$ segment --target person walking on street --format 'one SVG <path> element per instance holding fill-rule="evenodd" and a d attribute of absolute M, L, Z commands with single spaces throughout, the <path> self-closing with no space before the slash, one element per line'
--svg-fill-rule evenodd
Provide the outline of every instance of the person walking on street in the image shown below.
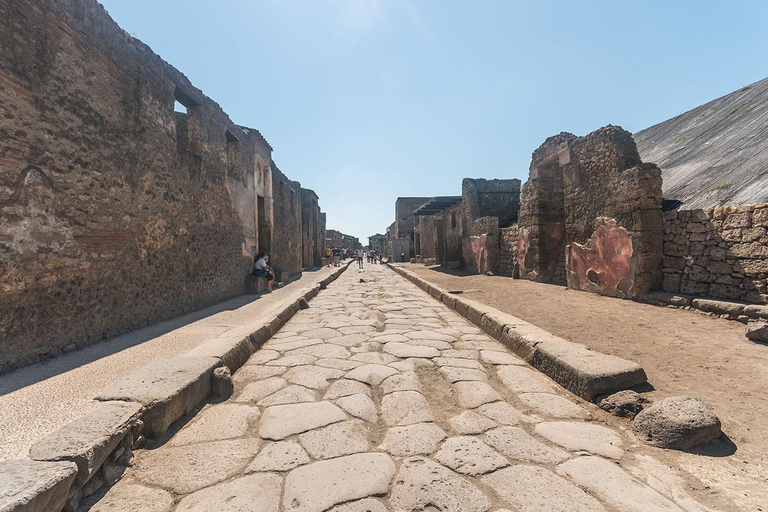
<path fill-rule="evenodd" d="M 364 268 L 363 265 L 364 252 L 362 248 L 359 248 L 357 251 L 357 257 L 359 265 L 359 268 Z"/>

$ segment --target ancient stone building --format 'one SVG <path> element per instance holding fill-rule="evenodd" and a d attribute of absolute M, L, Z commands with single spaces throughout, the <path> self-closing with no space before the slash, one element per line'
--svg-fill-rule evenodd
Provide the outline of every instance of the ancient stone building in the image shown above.
<path fill-rule="evenodd" d="M 273 162 L 272 174 L 273 194 L 273 214 L 275 221 L 275 231 L 273 235 L 269 264 L 275 270 L 277 281 L 287 281 L 293 276 L 301 272 L 303 265 L 302 210 L 301 187 L 299 182 L 291 180 L 285 176 Z"/>
<path fill-rule="evenodd" d="M 314 191 L 307 189 L 301 188 L 302 235 L 302 266 L 305 268 L 323 265 L 321 264 L 324 257 L 325 243 L 325 223 L 324 216 L 320 209 L 318 202 L 318 197 Z"/>
<path fill-rule="evenodd" d="M 532 280 L 565 284 L 569 287 L 622 297 L 640 297 L 661 284 L 661 257 L 663 232 L 661 206 L 662 200 L 660 171 L 655 165 L 642 163 L 631 134 L 619 127 L 608 126 L 582 137 L 565 133 L 549 138 L 533 155 L 529 179 L 523 187 L 519 221 L 518 254 L 520 276 Z"/>
<path fill-rule="evenodd" d="M 385 251 L 386 236 L 381 234 L 376 234 L 369 237 L 369 247 L 371 250 L 378 251 L 378 253 L 383 255 Z"/>
<path fill-rule="evenodd" d="M 401 248 L 393 256 L 398 257 L 401 253 L 406 254 L 408 258 L 418 253 L 416 249 L 420 241 L 417 238 L 415 229 L 417 221 L 414 211 L 431 199 L 430 197 L 398 197 L 395 203 L 395 219 L 394 228 L 392 234 L 392 242 L 396 239 L 401 239 L 399 243 Z M 403 246 L 407 241 L 407 249 Z"/>
<path fill-rule="evenodd" d="M 301 200 L 298 186 L 288 185 L 284 195 L 273 200 L 271 147 L 257 130 L 235 125 L 222 109 L 143 43 L 124 32 L 95 0 L 70 0 L 65 2 L 4 0 L 0 6 L 0 292 L 0 371 L 195 310 L 242 293 L 254 252 L 265 249 L 288 273 L 302 269 Z M 277 170 L 278 181 L 286 180 Z"/>

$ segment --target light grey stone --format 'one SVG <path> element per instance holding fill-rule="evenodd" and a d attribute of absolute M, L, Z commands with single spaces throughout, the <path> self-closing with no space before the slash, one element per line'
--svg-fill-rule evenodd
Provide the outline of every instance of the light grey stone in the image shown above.
<path fill-rule="evenodd" d="M 7 512 L 39 512 L 58 511 L 63 508 L 68 499 L 68 494 L 78 472 L 77 464 L 68 461 L 54 462 L 46 462 L 21 459 L 10 459 L 0 462 L 0 511 Z"/>
<path fill-rule="evenodd" d="M 280 440 L 293 435 L 341 421 L 345 420 L 347 416 L 338 406 L 326 401 L 272 406 L 265 410 L 262 417 L 259 435 L 266 439 Z"/>
<path fill-rule="evenodd" d="M 287 386 L 288 384 L 284 378 L 278 377 L 271 377 L 266 379 L 250 383 L 245 386 L 242 391 L 234 401 L 241 402 L 256 402 Z"/>
<path fill-rule="evenodd" d="M 362 365 L 366 363 L 363 363 L 358 361 L 354 361 L 347 359 L 322 358 L 316 361 L 313 365 L 345 371 L 349 371 Z"/>
<path fill-rule="evenodd" d="M 615 464 L 608 460 L 593 456 L 584 456 L 571 460 L 560 465 L 557 472 L 571 479 L 578 485 L 595 495 L 608 504 L 623 512 L 681 512 L 680 508 L 669 500 L 648 486 L 637 481 Z"/>
<path fill-rule="evenodd" d="M 231 396 L 234 392 L 234 384 L 231 373 L 230 368 L 226 366 L 222 366 L 215 369 L 212 375 L 211 384 L 211 394 L 215 397 L 222 399 L 225 399 Z"/>
<path fill-rule="evenodd" d="M 633 390 L 625 390 L 600 398 L 596 404 L 602 409 L 616 416 L 623 417 L 633 418 L 644 408 L 645 404 L 649 403 L 649 400 Z"/>
<path fill-rule="evenodd" d="M 439 366 L 449 366 L 463 368 L 467 368 L 479 370 L 483 371 L 484 369 L 482 365 L 479 361 L 471 359 L 454 358 L 444 357 L 439 357 L 432 360 Z"/>
<path fill-rule="evenodd" d="M 459 405 L 463 408 L 473 409 L 485 404 L 502 400 L 502 397 L 488 384 L 484 382 L 470 381 L 463 381 L 452 384 L 457 393 L 457 398 Z"/>
<path fill-rule="evenodd" d="M 521 401 L 542 415 L 546 415 L 557 418 L 587 419 L 591 418 L 591 414 L 582 407 L 561 396 L 547 393 L 523 393 L 519 395 Z"/>
<path fill-rule="evenodd" d="M 532 437 L 523 428 L 507 426 L 498 428 L 488 431 L 484 437 L 486 443 L 494 448 L 504 455 L 514 460 L 556 464 L 569 458 L 569 454 L 560 449 L 550 447 Z"/>
<path fill-rule="evenodd" d="M 210 394 L 212 372 L 222 363 L 219 359 L 211 357 L 177 357 L 175 358 L 157 360 L 146 365 L 119 380 L 95 398 L 101 401 L 128 401 L 142 404 L 145 408 L 141 418 L 144 423 L 144 436 L 153 437 L 163 434 L 174 421 L 190 412 Z"/>
<path fill-rule="evenodd" d="M 245 364 L 248 365 L 261 365 L 273 360 L 279 357 L 280 353 L 275 350 L 265 349 L 261 349 L 253 354 L 248 360 Z"/>
<path fill-rule="evenodd" d="M 315 459 L 325 459 L 369 451 L 369 429 L 363 421 L 355 419 L 337 423 L 298 435 L 299 441 L 306 451 Z"/>
<path fill-rule="evenodd" d="M 373 498 L 367 498 L 342 505 L 340 505 L 333 508 L 328 512 L 387 512 L 386 507 L 379 501 Z"/>
<path fill-rule="evenodd" d="M 440 351 L 434 348 L 430 347 L 398 342 L 389 342 L 384 345 L 383 349 L 385 352 L 397 357 L 404 358 L 412 357 L 425 358 L 440 357 Z"/>
<path fill-rule="evenodd" d="M 350 354 L 348 350 L 345 347 L 328 343 L 323 343 L 295 349 L 285 353 L 286 358 L 292 355 L 309 355 L 321 358 L 346 359 Z"/>
<path fill-rule="evenodd" d="M 72 461 L 78 466 L 78 473 L 73 485 L 81 487 L 97 472 L 110 454 L 117 448 L 131 428 L 137 424 L 142 410 L 141 404 L 130 402 L 107 402 L 85 415 L 71 422 L 32 445 L 30 452 L 30 459 L 42 461 Z"/>
<path fill-rule="evenodd" d="M 299 348 L 323 343 L 323 340 L 316 338 L 311 339 L 303 337 L 290 338 L 292 339 L 281 340 L 277 343 L 278 339 L 268 343 L 265 348 L 271 350 L 282 352 L 285 352 Z"/>
<path fill-rule="evenodd" d="M 385 365 L 398 360 L 395 356 L 389 354 L 377 352 L 360 352 L 351 357 L 352 360 L 357 361 L 363 362 L 368 364 Z"/>
<path fill-rule="evenodd" d="M 505 402 L 496 402 L 484 405 L 477 408 L 477 412 L 495 421 L 504 425 L 518 425 L 522 422 L 530 423 L 534 421 L 533 418 L 529 417 L 507 403 Z"/>
<path fill-rule="evenodd" d="M 310 461 L 309 457 L 305 450 L 296 441 L 282 441 L 267 444 L 246 469 L 246 473 L 276 471 L 280 472 L 287 471 Z"/>
<path fill-rule="evenodd" d="M 378 416 L 375 405 L 370 397 L 364 394 L 357 394 L 339 398 L 335 403 L 351 415 L 360 418 L 371 423 L 376 423 Z"/>
<path fill-rule="evenodd" d="M 232 372 L 234 372 L 246 363 L 251 356 L 251 344 L 248 337 L 243 336 L 227 337 L 225 334 L 219 337 L 207 340 L 191 350 L 185 353 L 184 356 L 201 357 L 217 357 Z"/>
<path fill-rule="evenodd" d="M 264 407 L 275 405 L 279 405 L 300 403 L 316 401 L 317 397 L 315 391 L 305 387 L 293 384 L 271 394 L 257 402 L 257 405 Z"/>
<path fill-rule="evenodd" d="M 746 335 L 748 339 L 762 343 L 768 343 L 768 323 L 762 322 L 756 322 L 754 323 L 750 323 L 747 328 Z"/>
<path fill-rule="evenodd" d="M 546 422 L 537 424 L 535 428 L 537 434 L 570 451 L 583 451 L 610 458 L 619 459 L 623 456 L 623 443 L 620 437 L 612 430 L 604 426 L 582 422 Z"/>
<path fill-rule="evenodd" d="M 267 379 L 268 378 L 282 375 L 288 368 L 284 366 L 245 365 L 238 370 L 233 377 L 233 381 L 238 387 L 254 381 Z"/>
<path fill-rule="evenodd" d="M 472 411 L 466 411 L 448 420 L 453 432 L 461 435 L 480 434 L 496 426 L 495 422 Z"/>
<path fill-rule="evenodd" d="M 198 491 L 182 499 L 175 512 L 209 512 L 214 510 L 220 512 L 278 512 L 280 504 L 281 487 L 282 479 L 278 475 L 266 473 L 259 473 L 245 476 Z"/>
<path fill-rule="evenodd" d="M 509 468 L 502 469 L 492 474 L 481 477 L 481 481 L 490 487 L 511 506 L 520 512 L 558 511 L 567 512 L 590 512 L 605 511 L 604 507 L 596 500 L 577 487 L 546 469 L 540 467 L 521 465 L 517 465 Z"/>
<path fill-rule="evenodd" d="M 377 386 L 385 379 L 399 373 L 399 371 L 393 368 L 379 364 L 366 364 L 348 372 L 345 376 L 345 378 L 355 380 L 366 383 L 373 386 Z"/>
<path fill-rule="evenodd" d="M 354 500 L 387 493 L 396 470 L 394 462 L 389 455 L 378 453 L 366 453 L 346 456 L 314 463 L 294 469 L 286 476 L 283 503 L 285 512 L 322 512 L 334 506 Z"/>
<path fill-rule="evenodd" d="M 332 383 L 323 397 L 327 400 L 333 400 L 340 397 L 353 395 L 356 394 L 363 394 L 370 395 L 370 388 L 365 384 L 355 380 L 341 379 Z"/>
<path fill-rule="evenodd" d="M 633 422 L 633 430 L 636 436 L 645 443 L 662 448 L 685 449 L 710 441 L 719 437 L 721 433 L 721 424 L 719 418 L 701 401 L 691 396 L 680 396 L 667 398 L 656 402 L 637 414 Z"/>
<path fill-rule="evenodd" d="M 318 357 L 310 355 L 287 355 L 265 363 L 268 366 L 280 366 L 293 367 L 306 365 L 310 365 L 317 361 Z"/>
<path fill-rule="evenodd" d="M 420 330 L 418 331 L 413 331 L 407 332 L 403 335 L 407 338 L 419 342 L 423 340 L 433 340 L 446 342 L 451 343 L 457 341 L 455 337 L 445 334 L 440 333 L 433 330 Z"/>
<path fill-rule="evenodd" d="M 413 391 L 398 391 L 386 395 L 382 398 L 380 410 L 384 420 L 388 426 L 404 426 L 416 423 L 433 421 L 433 417 L 428 403 L 421 393 Z"/>
<path fill-rule="evenodd" d="M 259 412 L 257 408 L 246 405 L 224 403 L 206 408 L 176 434 L 171 439 L 166 445 L 171 446 L 179 446 L 188 444 L 238 438 L 244 436 L 255 423 L 259 416 Z"/>
<path fill-rule="evenodd" d="M 427 510 L 430 505 L 443 512 L 484 512 L 490 509 L 490 503 L 486 496 L 474 485 L 446 467 L 422 457 L 414 457 L 404 460 L 401 464 L 391 491 L 389 501 L 392 508 L 397 511 L 406 511 Z"/>
<path fill-rule="evenodd" d="M 142 453 L 137 462 L 133 473 L 134 477 L 144 484 L 166 489 L 177 494 L 188 494 L 222 481 L 242 472 L 259 450 L 260 442 L 256 439 L 235 439 L 180 446 L 165 446 Z"/>
<path fill-rule="evenodd" d="M 388 394 L 397 391 L 416 391 L 421 392 L 421 384 L 418 376 L 414 371 L 409 371 L 401 374 L 392 376 L 383 381 L 381 385 L 384 394 Z"/>
<path fill-rule="evenodd" d="M 523 360 L 507 352 L 503 352 L 494 350 L 481 350 L 480 355 L 483 362 L 495 365 L 524 365 L 525 363 Z"/>
<path fill-rule="evenodd" d="M 477 360 L 479 353 L 475 350 L 465 350 L 450 349 L 442 351 L 442 357 L 452 359 L 462 359 Z"/>
<path fill-rule="evenodd" d="M 331 379 L 337 379 L 344 375 L 345 371 L 310 365 L 308 366 L 297 366 L 290 369 L 283 375 L 285 379 L 293 384 L 300 385 L 312 389 L 321 390 L 328 386 Z"/>
<path fill-rule="evenodd" d="M 438 370 L 448 382 L 453 383 L 463 381 L 474 381 L 487 382 L 487 376 L 484 371 L 470 368 L 461 368 L 449 366 L 443 366 Z"/>
<path fill-rule="evenodd" d="M 474 476 L 488 473 L 509 465 L 509 460 L 475 437 L 469 436 L 460 436 L 451 438 L 445 441 L 435 456 L 436 461 L 460 473 Z"/>
<path fill-rule="evenodd" d="M 403 457 L 408 457 L 416 455 L 430 455 L 436 451 L 439 443 L 448 436 L 440 427 L 433 423 L 417 423 L 402 427 L 393 427 L 388 430 L 386 434 L 381 448 L 394 456 Z"/>
<path fill-rule="evenodd" d="M 109 488 L 106 493 L 99 501 L 89 508 L 87 512 L 170 512 L 175 504 L 173 495 L 166 491 L 136 484 L 121 484 Z"/>
<path fill-rule="evenodd" d="M 323 340 L 342 336 L 342 334 L 336 330 L 329 328 L 322 327 L 308 330 L 301 333 L 304 336 L 311 338 L 319 338 Z"/>
<path fill-rule="evenodd" d="M 557 393 L 557 387 L 548 379 L 536 371 L 522 366 L 505 365 L 496 367 L 498 377 L 507 388 L 516 393 Z"/>

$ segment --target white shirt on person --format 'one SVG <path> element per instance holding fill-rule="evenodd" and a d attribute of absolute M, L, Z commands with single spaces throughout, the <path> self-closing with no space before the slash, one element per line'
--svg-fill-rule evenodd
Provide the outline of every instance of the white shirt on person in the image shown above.
<path fill-rule="evenodd" d="M 258 270 L 265 270 L 266 265 L 267 266 L 266 262 L 264 258 L 259 258 L 254 265 L 254 268 Z"/>

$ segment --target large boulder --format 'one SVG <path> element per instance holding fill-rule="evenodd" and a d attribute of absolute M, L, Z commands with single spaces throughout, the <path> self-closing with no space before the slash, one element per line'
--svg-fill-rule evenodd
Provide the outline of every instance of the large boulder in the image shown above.
<path fill-rule="evenodd" d="M 691 396 L 680 396 L 667 398 L 655 403 L 642 411 L 635 417 L 633 424 L 633 431 L 638 438 L 647 444 L 663 448 L 680 449 L 686 449 L 712 440 L 720 436 L 721 430 L 721 423 L 717 416 L 701 401 Z"/>
<path fill-rule="evenodd" d="M 746 332 L 746 337 L 751 340 L 763 343 L 768 343 L 768 323 L 760 322 L 750 323 Z"/>
<path fill-rule="evenodd" d="M 602 397 L 598 400 L 597 405 L 602 409 L 616 416 L 623 417 L 634 418 L 646 405 L 650 401 L 638 393 L 631 390 L 625 390 L 613 394 Z"/>

